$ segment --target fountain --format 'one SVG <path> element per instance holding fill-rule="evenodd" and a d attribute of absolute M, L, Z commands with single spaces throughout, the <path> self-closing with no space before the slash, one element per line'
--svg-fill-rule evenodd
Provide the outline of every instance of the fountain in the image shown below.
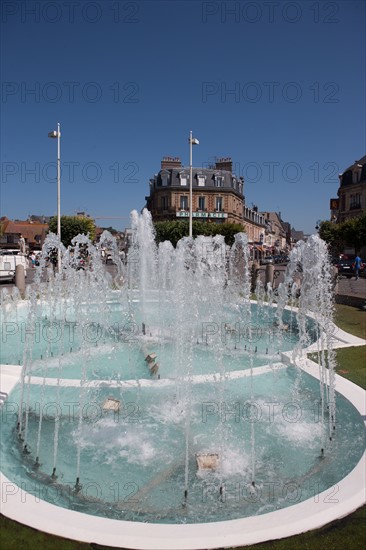
<path fill-rule="evenodd" d="M 349 401 L 362 400 L 364 393 L 352 383 L 337 393 L 334 346 L 337 336 L 333 322 L 330 268 L 325 245 L 316 235 L 294 248 L 284 281 L 275 289 L 258 281 L 253 301 L 246 234 L 237 234 L 233 247 L 226 246 L 222 236 L 181 239 L 175 250 L 168 241 L 156 246 L 150 214 L 145 210 L 142 215 L 132 212 L 133 237 L 125 265 L 120 261 L 113 237 L 105 231 L 101 239 L 112 252 L 118 270 L 117 285 L 105 271 L 99 252 L 84 235 L 76 237 L 68 250 L 62 250 L 62 273 L 55 273 L 45 260 L 60 245 L 55 236 L 48 236 L 34 285 L 28 286 L 25 301 L 15 293 L 3 293 L 2 318 L 2 375 L 6 387 L 2 392 L 2 501 L 5 514 L 31 525 L 69 538 L 132 548 L 207 548 L 249 543 L 287 536 L 322 524 L 359 506 L 362 499 L 355 488 L 359 483 L 364 447 L 362 415 Z M 310 348 L 317 354 L 318 366 L 310 362 L 305 355 Z M 47 271 L 48 283 L 41 282 L 41 274 Z M 337 511 L 330 505 L 340 501 Z"/>

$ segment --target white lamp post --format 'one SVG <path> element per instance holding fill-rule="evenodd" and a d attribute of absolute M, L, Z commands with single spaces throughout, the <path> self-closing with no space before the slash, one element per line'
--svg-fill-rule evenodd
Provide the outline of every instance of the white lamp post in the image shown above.
<path fill-rule="evenodd" d="M 192 137 L 192 131 L 190 131 L 189 141 L 190 151 L 190 184 L 189 205 L 189 237 L 192 237 L 192 208 L 193 204 L 192 189 L 193 181 L 192 183 L 193 176 L 192 171 L 193 173 L 192 162 L 192 147 L 193 145 L 197 145 L 199 144 L 199 140 L 195 138 Z"/>
<path fill-rule="evenodd" d="M 52 131 L 48 133 L 48 138 L 57 138 L 57 235 L 61 244 L 61 221 L 60 200 L 60 179 L 61 175 L 60 158 L 60 139 L 61 135 L 60 130 L 60 123 L 57 123 L 57 131 Z M 58 272 L 62 271 L 61 270 L 61 252 L 59 247 L 58 250 Z"/>

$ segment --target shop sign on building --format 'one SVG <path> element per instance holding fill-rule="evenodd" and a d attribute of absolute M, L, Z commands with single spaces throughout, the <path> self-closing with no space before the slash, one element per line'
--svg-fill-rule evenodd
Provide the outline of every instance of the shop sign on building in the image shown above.
<path fill-rule="evenodd" d="M 229 214 L 222 212 L 192 212 L 192 218 L 221 218 L 219 219 L 227 218 Z M 189 217 L 189 212 L 187 211 L 180 211 L 176 212 L 176 217 L 180 217 L 187 218 Z"/>

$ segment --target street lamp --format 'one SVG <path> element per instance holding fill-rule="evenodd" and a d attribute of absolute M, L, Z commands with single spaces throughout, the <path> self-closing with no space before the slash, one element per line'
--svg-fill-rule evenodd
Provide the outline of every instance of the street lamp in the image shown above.
<path fill-rule="evenodd" d="M 60 158 L 60 139 L 61 135 L 60 130 L 60 123 L 57 123 L 57 131 L 52 131 L 48 133 L 48 138 L 57 138 L 57 235 L 59 240 L 61 244 L 61 224 L 60 201 L 60 179 L 61 175 Z M 62 271 L 61 270 L 61 251 L 59 245 L 58 252 L 58 272 Z"/>
<path fill-rule="evenodd" d="M 192 172 L 193 168 L 192 167 L 192 147 L 193 145 L 197 145 L 199 144 L 199 140 L 195 138 L 192 137 L 192 131 L 190 131 L 189 141 L 190 153 L 190 184 L 189 205 L 189 237 L 192 237 L 192 205 L 193 201 L 192 194 L 192 181 L 193 177 Z"/>

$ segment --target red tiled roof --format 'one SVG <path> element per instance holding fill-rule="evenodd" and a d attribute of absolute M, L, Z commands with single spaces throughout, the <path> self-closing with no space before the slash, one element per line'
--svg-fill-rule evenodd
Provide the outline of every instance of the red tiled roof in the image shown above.
<path fill-rule="evenodd" d="M 14 235 L 18 235 L 22 234 L 28 243 L 35 243 L 36 241 L 35 236 L 40 235 L 43 239 L 48 230 L 48 224 L 35 222 L 31 223 L 27 221 L 19 221 L 21 220 L 15 222 L 3 216 L 0 221 L 3 227 L 3 234 L 6 235 L 12 234 Z"/>

